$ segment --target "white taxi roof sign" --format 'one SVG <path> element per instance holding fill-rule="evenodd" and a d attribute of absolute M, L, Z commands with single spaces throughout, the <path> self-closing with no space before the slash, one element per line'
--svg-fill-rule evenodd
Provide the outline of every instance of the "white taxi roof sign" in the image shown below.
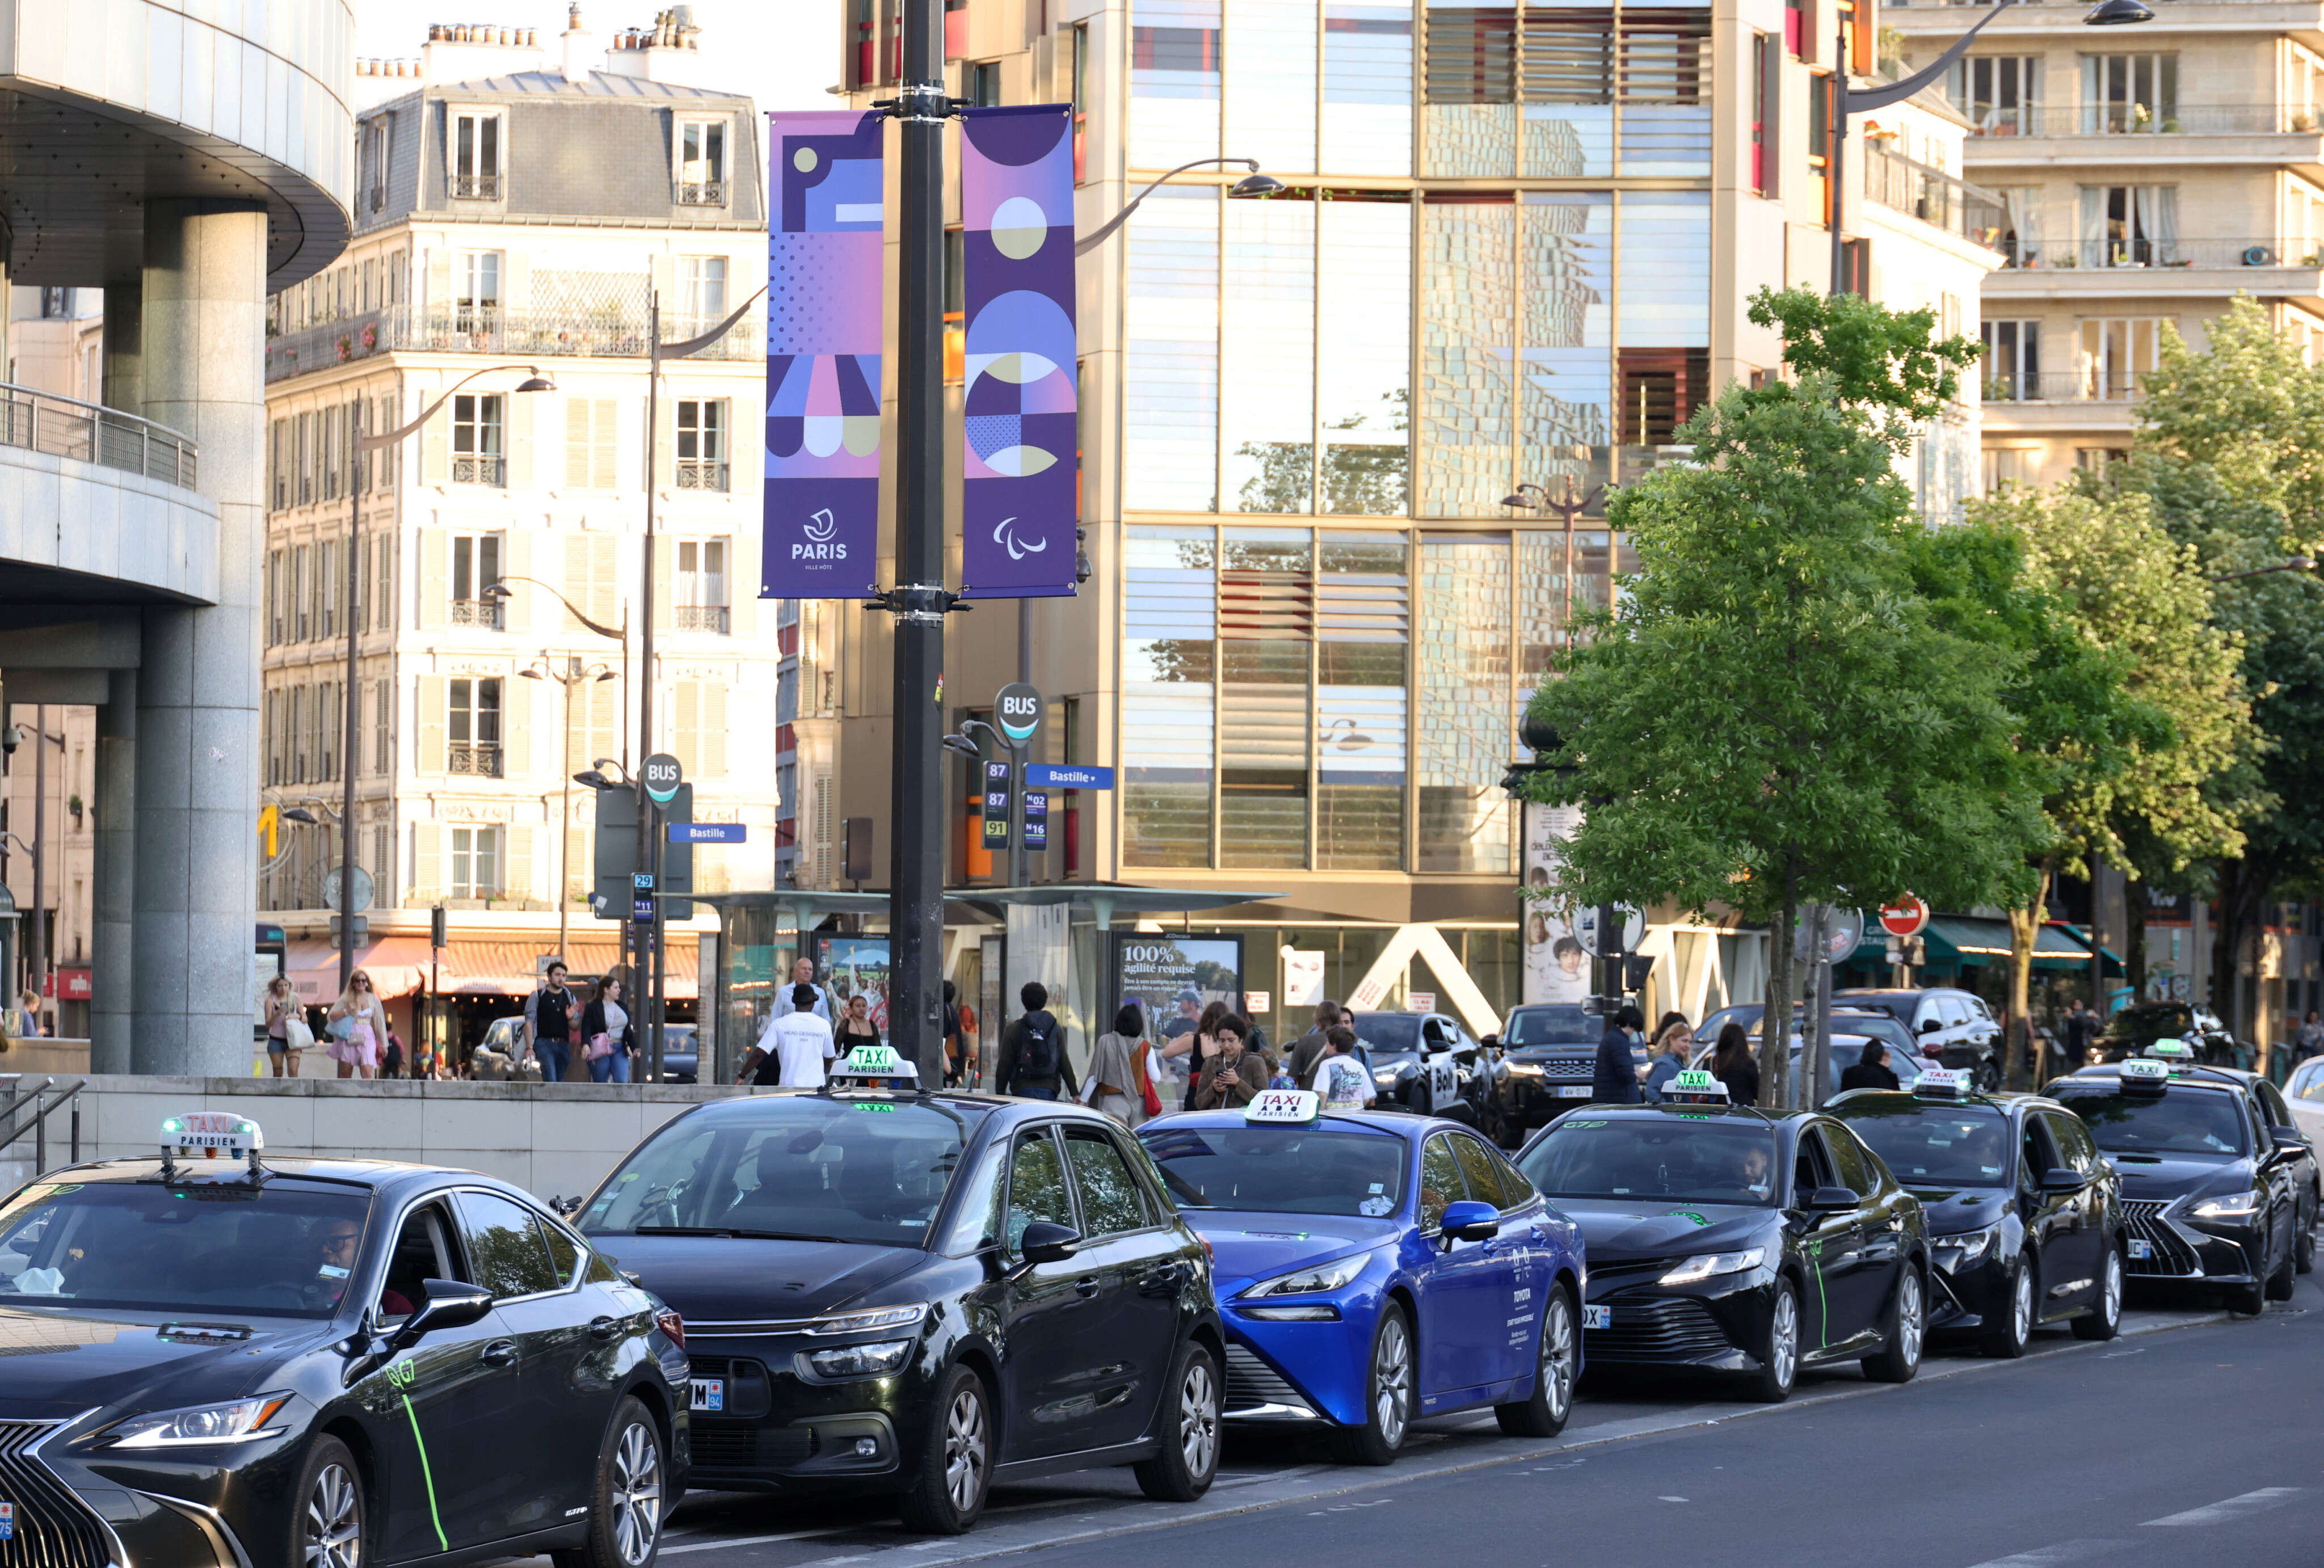
<path fill-rule="evenodd" d="M 1259 1092 L 1244 1106 L 1246 1123 L 1264 1125 L 1305 1125 L 1314 1122 L 1320 1114 L 1323 1102 L 1321 1094 L 1315 1091 L 1294 1089 L 1266 1089 Z"/>
<path fill-rule="evenodd" d="M 263 1130 L 254 1121 L 233 1112 L 203 1111 L 181 1112 L 164 1121 L 161 1127 L 161 1146 L 178 1150 L 202 1150 L 208 1154 L 248 1155 L 257 1153 L 264 1148 Z"/>
<path fill-rule="evenodd" d="M 2175 1038 L 2159 1038 L 2149 1045 L 2145 1053 L 2148 1057 L 2169 1061 L 2191 1062 L 2195 1052 L 2184 1040 Z"/>
<path fill-rule="evenodd" d="M 1963 1098 L 1970 1092 L 1970 1074 L 1965 1070 L 1956 1069 L 1932 1068 L 1923 1071 L 1914 1085 L 1914 1093 L 1933 1097 Z"/>
<path fill-rule="evenodd" d="M 2160 1085 L 2167 1083 L 2171 1075 L 2169 1062 L 2163 1060 L 2134 1057 L 2124 1060 L 2119 1066 L 2119 1078 L 2122 1083 Z"/>
<path fill-rule="evenodd" d="M 919 1079 L 917 1065 L 890 1046 L 858 1046 L 833 1067 L 828 1075 L 833 1084 L 853 1083 L 867 1080 L 895 1080 L 898 1086 L 916 1086 Z"/>
<path fill-rule="evenodd" d="M 1699 1069 L 1686 1069 L 1677 1074 L 1663 1092 L 1664 1102 L 1701 1103 L 1726 1103 L 1730 1098 L 1728 1086 L 1709 1071 Z"/>

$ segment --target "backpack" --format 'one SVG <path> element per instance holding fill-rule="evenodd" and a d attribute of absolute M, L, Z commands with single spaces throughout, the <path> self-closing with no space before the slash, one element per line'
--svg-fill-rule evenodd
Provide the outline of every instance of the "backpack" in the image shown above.
<path fill-rule="evenodd" d="M 1018 1076 L 1021 1079 L 1040 1080 L 1058 1077 L 1059 1066 L 1055 1021 L 1046 1014 L 1029 1014 L 1025 1018 L 1019 1052 Z"/>

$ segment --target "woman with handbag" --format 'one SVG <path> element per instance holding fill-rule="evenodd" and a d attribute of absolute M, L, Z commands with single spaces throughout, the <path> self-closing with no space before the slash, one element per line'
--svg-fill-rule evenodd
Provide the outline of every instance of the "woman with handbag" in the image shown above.
<path fill-rule="evenodd" d="M 1099 1038 L 1083 1088 L 1084 1102 L 1119 1121 L 1131 1129 L 1161 1111 L 1163 1103 L 1157 1085 L 1161 1071 L 1159 1059 L 1144 1037 L 1143 1012 L 1134 1001 L 1120 1008 L 1111 1031 Z"/>
<path fill-rule="evenodd" d="M 346 991 L 331 1008 L 326 1025 L 332 1042 L 327 1052 L 338 1065 L 337 1077 L 372 1079 L 380 1062 L 386 1032 L 384 1008 L 374 992 L 369 976 L 359 969 L 352 974 Z"/>
<path fill-rule="evenodd" d="M 624 984 L 618 976 L 608 976 L 600 981 L 592 998 L 583 1010 L 580 1034 L 586 1054 L 591 1082 L 631 1084 L 635 1047 L 633 1024 L 624 1004 Z"/>
<path fill-rule="evenodd" d="M 270 1073 L 274 1077 L 299 1077 L 301 1051 L 312 1045 L 312 1036 L 303 1021 L 302 1011 L 287 974 L 277 974 L 269 981 L 265 994 L 265 1017 Z"/>

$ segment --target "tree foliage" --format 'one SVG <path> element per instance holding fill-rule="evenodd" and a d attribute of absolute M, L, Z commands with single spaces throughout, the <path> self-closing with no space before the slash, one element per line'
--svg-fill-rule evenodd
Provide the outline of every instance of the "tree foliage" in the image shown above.
<path fill-rule="evenodd" d="M 1957 394 L 1960 371 L 1978 362 L 1983 349 L 1976 340 L 1961 337 L 1933 342 L 1936 315 L 1926 309 L 1899 313 L 1855 295 L 1828 295 L 1799 288 L 1777 291 L 1763 288 L 1749 301 L 1749 319 L 1757 326 L 1780 327 L 1784 342 L 1784 364 L 1801 379 L 1821 377 L 1840 401 L 1886 414 L 1876 428 L 1892 445 L 1910 440 L 1909 422 L 1934 419 Z"/>

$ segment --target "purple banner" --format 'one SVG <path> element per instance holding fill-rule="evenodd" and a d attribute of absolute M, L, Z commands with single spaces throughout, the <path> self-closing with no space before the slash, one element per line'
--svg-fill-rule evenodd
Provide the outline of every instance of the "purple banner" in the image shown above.
<path fill-rule="evenodd" d="M 761 598 L 851 598 L 876 590 L 881 421 L 880 397 L 882 325 L 883 114 L 850 110 L 773 115 L 769 163 L 776 198 L 770 203 L 766 431 Z"/>
<path fill-rule="evenodd" d="M 965 311 L 963 588 L 966 598 L 1071 595 L 1075 590 L 1078 457 L 1074 191 L 1069 105 L 964 110 L 963 155 Z"/>

